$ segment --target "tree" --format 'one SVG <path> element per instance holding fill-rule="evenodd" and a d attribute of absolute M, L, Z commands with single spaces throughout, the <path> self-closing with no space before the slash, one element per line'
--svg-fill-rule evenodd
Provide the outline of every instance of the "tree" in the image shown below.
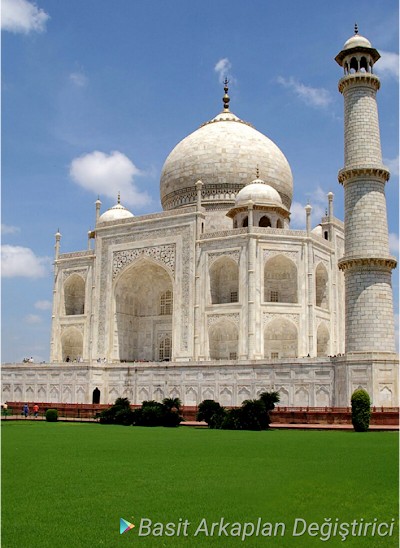
<path fill-rule="evenodd" d="M 209 400 L 204 400 L 200 403 L 198 407 L 198 411 L 196 414 L 196 419 L 199 421 L 203 421 L 209 424 L 211 419 L 214 414 L 220 412 L 221 406 L 217 401 L 207 399 Z"/>
<path fill-rule="evenodd" d="M 364 390 L 358 390 L 353 393 L 351 397 L 352 415 L 352 423 L 355 431 L 359 432 L 363 432 L 368 430 L 369 426 L 371 413 L 370 400 L 369 394 Z"/>
<path fill-rule="evenodd" d="M 178 412 L 180 410 L 182 406 L 182 401 L 178 398 L 164 398 L 162 402 L 162 403 L 166 408 L 167 409 L 171 411 L 175 408 Z"/>
<path fill-rule="evenodd" d="M 124 398 L 120 397 L 116 399 L 114 405 L 123 408 L 130 408 L 130 401 L 128 398 Z"/>

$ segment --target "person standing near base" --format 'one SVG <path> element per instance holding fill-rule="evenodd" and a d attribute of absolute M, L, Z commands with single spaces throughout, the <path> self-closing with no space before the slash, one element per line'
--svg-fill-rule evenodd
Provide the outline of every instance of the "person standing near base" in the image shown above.
<path fill-rule="evenodd" d="M 38 414 L 39 408 L 37 404 L 36 404 L 33 406 L 34 416 L 36 419 L 38 416 Z"/>
<path fill-rule="evenodd" d="M 25 417 L 26 418 L 27 418 L 29 411 L 28 405 L 26 404 L 25 403 L 23 410 Z"/>

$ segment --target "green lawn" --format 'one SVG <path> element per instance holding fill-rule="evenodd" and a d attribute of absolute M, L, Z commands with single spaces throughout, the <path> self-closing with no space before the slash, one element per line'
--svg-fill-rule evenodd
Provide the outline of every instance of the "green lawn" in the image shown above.
<path fill-rule="evenodd" d="M 176 429 L 109 426 L 76 423 L 14 422 L 2 423 L 2 548 L 15 548 L 167 547 L 240 546 L 307 547 L 320 546 L 398 546 L 398 435 L 394 432 L 282 431 L 255 432 L 210 430 L 181 427 Z M 396 520 L 393 537 L 348 537 L 344 545 L 339 535 L 326 542 L 308 535 L 292 537 L 295 518 L 323 524 L 325 517 L 347 522 L 364 518 L 364 522 Z M 223 517 L 230 523 L 241 522 L 283 522 L 286 526 L 285 536 L 247 537 L 243 543 L 240 537 L 193 535 L 202 518 L 206 518 L 209 526 Z M 188 528 L 189 536 L 137 537 L 141 517 L 165 524 L 187 519 L 191 524 Z M 119 521 L 121 517 L 136 524 L 134 529 L 120 536 Z"/>

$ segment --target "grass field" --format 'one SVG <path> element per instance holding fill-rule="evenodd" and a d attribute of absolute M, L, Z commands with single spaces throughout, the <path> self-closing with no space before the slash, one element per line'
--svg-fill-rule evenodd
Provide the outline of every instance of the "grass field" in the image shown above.
<path fill-rule="evenodd" d="M 109 426 L 87 424 L 11 422 L 2 425 L 2 548 L 174 547 L 233 546 L 311 547 L 320 545 L 377 547 L 398 545 L 398 434 L 389 432 L 284 431 L 253 432 L 198 429 L 182 427 L 176 429 Z M 322 525 L 325 518 L 340 519 L 339 523 L 357 520 L 387 522 L 396 517 L 393 537 L 347 537 L 344 545 L 339 535 L 325 542 L 308 534 L 292 537 L 295 518 Z M 192 535 L 204 517 L 209 527 L 223 518 L 230 523 L 258 522 L 286 523 L 285 535 L 272 537 L 254 536 L 248 538 L 219 536 Z M 191 524 L 187 530 L 190 536 L 138 536 L 141 517 L 165 524 L 187 519 Z M 121 517 L 135 524 L 134 529 L 120 536 L 118 523 Z"/>

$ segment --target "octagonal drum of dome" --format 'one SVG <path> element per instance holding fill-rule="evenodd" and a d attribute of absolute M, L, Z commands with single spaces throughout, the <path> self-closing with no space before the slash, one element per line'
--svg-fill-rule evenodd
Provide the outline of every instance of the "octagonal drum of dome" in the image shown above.
<path fill-rule="evenodd" d="M 290 209 L 293 192 L 293 179 L 289 164 L 281 150 L 267 137 L 229 111 L 225 111 L 209 122 L 208 122 L 180 142 L 169 155 L 162 169 L 160 184 L 160 196 L 163 209 L 167 210 L 187 206 L 196 201 L 196 181 L 201 180 L 203 184 L 202 195 L 202 202 L 206 209 L 214 205 L 218 206 L 225 205 L 229 207 L 233 205 L 238 191 L 254 178 L 258 166 L 260 178 L 277 190 L 285 206 Z"/>

